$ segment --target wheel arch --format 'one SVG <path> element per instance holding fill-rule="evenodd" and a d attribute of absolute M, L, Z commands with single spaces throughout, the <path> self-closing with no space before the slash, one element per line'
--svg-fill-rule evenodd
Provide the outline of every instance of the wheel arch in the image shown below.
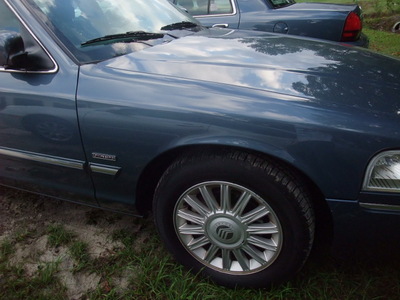
<path fill-rule="evenodd" d="M 139 178 L 137 185 L 136 198 L 136 207 L 141 213 L 146 214 L 152 210 L 153 195 L 157 185 L 161 177 L 168 167 L 179 157 L 183 155 L 197 155 L 205 153 L 226 153 L 235 151 L 253 154 L 268 160 L 272 160 L 280 164 L 284 165 L 291 170 L 296 177 L 303 181 L 312 196 L 313 205 L 315 213 L 316 222 L 315 243 L 315 248 L 320 248 L 331 243 L 333 236 L 333 221 L 331 213 L 323 193 L 318 187 L 306 174 L 284 159 L 271 154 L 242 147 L 227 145 L 203 144 L 187 145 L 174 148 L 161 154 L 152 160 L 146 167 Z"/>

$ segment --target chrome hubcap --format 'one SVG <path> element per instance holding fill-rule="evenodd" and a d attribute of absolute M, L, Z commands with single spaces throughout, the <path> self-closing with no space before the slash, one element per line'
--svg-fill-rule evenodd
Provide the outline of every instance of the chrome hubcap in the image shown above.
<path fill-rule="evenodd" d="M 282 243 L 282 230 L 278 218 L 267 202 L 256 194 L 244 187 L 228 182 L 213 181 L 199 184 L 186 191 L 179 199 L 174 209 L 175 223 L 175 229 L 181 242 L 188 252 L 203 264 L 218 271 L 231 274 L 241 274 L 254 273 L 266 268 L 274 261 L 279 254 Z"/>
<path fill-rule="evenodd" d="M 234 249 L 241 245 L 244 241 L 246 236 L 246 232 L 243 227 L 241 223 L 239 223 L 237 219 L 227 216 L 226 214 L 220 213 L 208 218 L 205 224 L 205 233 L 208 237 L 211 243 L 216 245 L 221 248 L 230 249 Z"/>

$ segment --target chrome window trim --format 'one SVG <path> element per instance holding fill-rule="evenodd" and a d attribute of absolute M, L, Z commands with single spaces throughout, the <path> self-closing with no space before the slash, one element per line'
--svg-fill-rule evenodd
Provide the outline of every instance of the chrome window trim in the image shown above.
<path fill-rule="evenodd" d="M 3 155 L 15 158 L 18 158 L 31 161 L 47 164 L 64 167 L 81 170 L 84 170 L 85 162 L 83 161 L 72 159 L 40 154 L 32 152 L 25 151 L 2 147 L 0 147 L 0 155 Z"/>
<path fill-rule="evenodd" d="M 19 15 L 9 2 L 8 0 L 4 0 L 5 3 L 10 9 L 29 33 L 43 50 L 53 63 L 54 64 L 54 68 L 50 70 L 42 71 L 25 71 L 21 70 L 5 69 L 4 67 L 0 67 L 0 72 L 18 73 L 33 74 L 52 74 L 57 72 L 59 68 L 57 63 L 46 48 L 40 41 L 32 31 L 26 23 Z"/>
<path fill-rule="evenodd" d="M 231 4 L 233 10 L 232 13 L 227 13 L 215 14 L 197 15 L 193 15 L 193 17 L 197 18 L 214 17 L 232 16 L 237 14 L 237 7 L 235 1 L 236 0 L 230 0 Z"/>
<path fill-rule="evenodd" d="M 363 191 L 370 191 L 396 193 L 400 193 L 399 189 L 392 188 L 394 189 L 386 188 L 372 188 L 368 187 L 368 182 L 371 175 L 376 162 L 384 156 L 395 154 L 400 154 L 400 151 L 396 150 L 391 150 L 387 151 L 384 151 L 376 155 L 372 158 L 368 164 L 364 177 L 362 188 Z"/>

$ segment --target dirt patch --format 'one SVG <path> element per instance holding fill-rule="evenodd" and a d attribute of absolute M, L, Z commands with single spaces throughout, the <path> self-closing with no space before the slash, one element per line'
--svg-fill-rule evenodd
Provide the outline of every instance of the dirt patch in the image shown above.
<path fill-rule="evenodd" d="M 122 275 L 116 272 L 115 278 L 109 278 L 105 281 L 101 274 L 93 270 L 76 272 L 77 260 L 73 258 L 67 245 L 49 246 L 49 227 L 59 225 L 74 236 L 74 240 L 84 242 L 87 246 L 86 250 L 91 260 L 102 259 L 109 261 L 117 252 L 125 247 L 123 243 L 112 238 L 113 233 L 122 230 L 126 232 L 139 234 L 142 225 L 139 224 L 138 219 L 131 216 L 115 214 L 97 209 L 3 188 L 0 188 L 0 242 L 9 241 L 13 243 L 13 251 L 8 260 L 9 265 L 21 267 L 27 278 L 36 276 L 44 264 L 53 263 L 57 265 L 56 276 L 65 288 L 68 299 L 84 299 L 87 294 L 112 280 L 113 284 L 123 289 L 127 287 L 130 275 L 125 270 Z"/>
<path fill-rule="evenodd" d="M 396 33 L 400 33 L 400 30 L 396 30 L 394 29 L 395 25 L 399 23 L 400 21 L 400 15 L 394 15 L 392 16 L 382 17 L 369 19 L 366 21 L 366 25 L 372 29 L 377 30 L 383 31 L 392 32 L 395 30 Z"/>

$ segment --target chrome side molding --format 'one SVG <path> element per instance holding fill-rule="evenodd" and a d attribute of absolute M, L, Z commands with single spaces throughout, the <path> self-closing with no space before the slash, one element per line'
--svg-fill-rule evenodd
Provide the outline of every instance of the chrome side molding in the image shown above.
<path fill-rule="evenodd" d="M 116 176 L 117 176 L 119 172 L 122 169 L 119 167 L 110 166 L 99 164 L 93 163 L 89 163 L 90 170 L 95 173 L 99 173 L 107 175 Z"/>
<path fill-rule="evenodd" d="M 385 211 L 400 211 L 400 205 L 381 204 L 375 203 L 359 203 L 360 206 L 364 208 L 369 209 Z"/>
<path fill-rule="evenodd" d="M 24 151 L 8 148 L 0 147 L 0 155 L 3 155 L 11 157 L 23 159 L 38 162 L 48 164 L 76 169 L 83 170 L 86 162 L 78 160 L 59 157 L 40 154 L 32 152 Z"/>

